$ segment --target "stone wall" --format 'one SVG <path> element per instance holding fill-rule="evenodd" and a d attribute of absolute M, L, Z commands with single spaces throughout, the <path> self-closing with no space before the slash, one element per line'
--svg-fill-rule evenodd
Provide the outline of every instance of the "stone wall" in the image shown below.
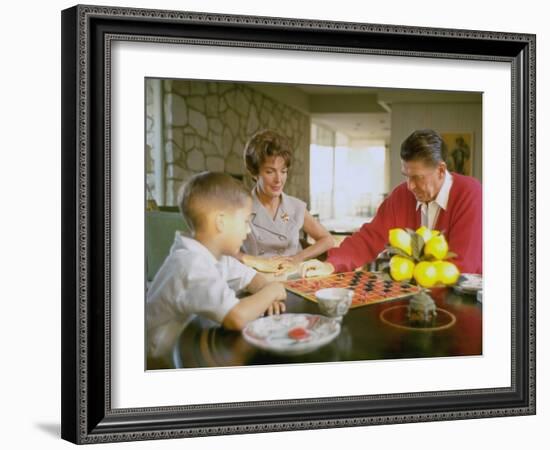
<path fill-rule="evenodd" d="M 153 150 L 156 140 L 158 143 L 157 135 L 162 133 L 162 116 L 154 112 L 154 102 L 155 90 L 152 80 L 147 80 L 146 85 L 146 119 L 145 123 L 146 133 L 146 144 L 145 148 L 146 156 L 146 180 L 148 191 L 146 194 L 148 199 L 157 191 L 155 176 L 155 157 Z"/>
<path fill-rule="evenodd" d="M 210 82 L 179 80 L 163 80 L 162 85 L 163 112 L 155 112 L 153 100 L 147 99 L 146 138 L 148 180 L 154 177 L 155 135 L 163 128 L 165 205 L 175 205 L 179 186 L 192 175 L 205 170 L 226 172 L 242 179 L 249 188 L 253 183 L 245 172 L 243 157 L 244 145 L 251 135 L 260 129 L 273 128 L 289 138 L 295 150 L 290 173 L 285 192 L 309 202 L 309 164 L 310 120 L 309 116 L 261 93 L 245 83 Z M 149 186 L 158 200 L 158 188 L 152 179 Z M 147 93 L 153 97 L 154 93 L 148 79 Z M 156 117 L 162 113 L 162 118 Z"/>

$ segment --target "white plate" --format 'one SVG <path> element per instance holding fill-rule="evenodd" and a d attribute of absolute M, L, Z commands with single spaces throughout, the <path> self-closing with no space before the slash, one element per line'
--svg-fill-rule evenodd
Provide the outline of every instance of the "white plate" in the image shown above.
<path fill-rule="evenodd" d="M 325 316 L 310 314 L 298 314 L 287 313 L 260 318 L 249 323 L 242 332 L 244 338 L 248 343 L 264 350 L 287 355 L 296 355 L 311 352 L 331 342 L 340 332 L 340 324 L 336 321 Z M 304 329 L 307 335 L 306 339 L 295 339 L 289 336 L 289 332 L 297 328 Z"/>
<path fill-rule="evenodd" d="M 461 275 L 457 283 L 454 287 L 455 290 L 462 293 L 476 294 L 480 290 L 483 288 L 483 280 L 481 275 L 477 274 L 461 274 Z"/>

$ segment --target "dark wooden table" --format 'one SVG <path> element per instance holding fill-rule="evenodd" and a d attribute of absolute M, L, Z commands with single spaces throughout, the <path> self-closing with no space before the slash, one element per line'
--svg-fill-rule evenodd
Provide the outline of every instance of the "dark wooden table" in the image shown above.
<path fill-rule="evenodd" d="M 211 367 L 344 361 L 461 356 L 482 354 L 482 304 L 476 301 L 475 296 L 458 294 L 451 289 L 434 289 L 431 294 L 440 310 L 438 316 L 438 325 L 442 325 L 440 330 L 408 329 L 406 320 L 399 320 L 400 315 L 404 319 L 408 300 L 393 301 L 351 309 L 343 319 L 341 333 L 334 341 L 311 353 L 297 356 L 284 356 L 257 349 L 246 342 L 240 333 L 225 330 L 213 323 L 200 318 L 195 318 L 182 334 L 173 355 L 173 360 L 170 364 L 174 367 Z M 319 313 L 317 304 L 289 292 L 287 303 L 287 312 L 300 313 Z M 405 329 L 390 323 L 405 325 Z"/>

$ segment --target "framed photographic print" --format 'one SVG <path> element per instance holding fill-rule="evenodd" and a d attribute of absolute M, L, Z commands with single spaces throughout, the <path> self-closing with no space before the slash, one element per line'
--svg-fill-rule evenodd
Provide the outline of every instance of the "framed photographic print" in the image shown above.
<path fill-rule="evenodd" d="M 482 93 L 426 90 L 202 80 L 147 78 L 145 82 L 146 170 L 145 252 L 149 302 L 146 319 L 151 334 L 160 333 L 151 326 L 163 309 L 157 303 L 166 301 L 163 292 L 179 251 L 171 251 L 172 245 L 181 246 L 182 240 L 190 231 L 180 212 L 178 191 L 202 171 L 223 172 L 242 182 L 253 197 L 251 232 L 243 244 L 244 261 L 260 271 L 265 278 L 285 282 L 289 293 L 286 302 L 287 312 L 295 314 L 315 314 L 319 312 L 315 292 L 323 288 L 354 289 L 352 309 L 331 345 L 324 345 L 316 352 L 316 343 L 325 342 L 325 334 L 301 343 L 287 335 L 296 322 L 305 320 L 304 316 L 285 316 L 292 322 L 281 324 L 282 336 L 272 343 L 272 336 L 251 336 L 256 328 L 274 324 L 270 319 L 261 320 L 240 334 L 209 326 L 197 317 L 185 326 L 182 332 L 169 333 L 173 340 L 165 343 L 165 359 L 148 358 L 147 369 L 262 365 L 482 355 L 482 309 L 473 292 L 466 293 L 453 289 L 432 294 L 442 303 L 435 321 L 425 328 L 409 324 L 406 314 L 409 298 L 420 290 L 417 286 L 392 281 L 368 271 L 336 275 L 323 281 L 300 279 L 298 265 L 291 264 L 280 275 L 269 271 L 268 264 L 281 256 L 308 255 L 310 259 L 318 255 L 312 238 L 304 247 L 287 243 L 287 237 L 298 236 L 297 220 L 290 209 L 297 198 L 307 203 L 310 211 L 328 234 L 348 237 L 364 223 L 372 221 L 380 202 L 402 181 L 402 175 L 387 170 L 390 154 L 398 153 L 400 144 L 421 122 L 413 122 L 420 108 L 447 112 L 449 122 L 467 113 L 473 127 L 482 130 Z M 283 167 L 288 171 L 278 183 L 285 196 L 275 219 L 268 217 L 262 200 L 272 189 L 271 166 L 265 166 L 261 177 L 251 174 L 244 154 L 255 145 L 255 150 L 284 143 L 285 138 L 291 150 Z M 447 347 L 431 342 L 426 348 L 425 333 L 446 332 L 437 334 L 437 341 L 450 343 Z M 462 167 L 456 169 L 447 161 L 448 171 L 464 174 Z M 264 352 L 271 344 L 281 346 L 277 352 Z M 468 157 L 466 163 L 472 177 L 472 159 Z M 453 233 L 448 233 L 451 248 L 456 240 Z M 468 152 L 472 145 L 471 136 L 466 137 Z M 457 159 L 455 147 L 451 147 L 450 157 Z M 297 349 L 302 346 L 309 351 L 300 355 Z M 406 300 L 396 307 L 392 304 L 399 299 Z M 405 335 L 397 336 L 397 330 L 405 330 Z M 442 132 L 443 142 L 450 136 Z"/>
<path fill-rule="evenodd" d="M 63 199 L 62 338 L 62 437 L 76 443 L 106 442 L 535 414 L 535 35 L 505 33 L 88 6 L 76 6 L 62 12 Z M 450 174 L 449 199 L 428 228 L 437 228 L 463 180 L 472 180 L 482 201 L 482 264 L 463 272 L 466 284 L 430 289 L 434 312 L 428 325 L 412 323 L 409 308 L 421 288 L 412 283 L 377 278 L 376 262 L 346 279 L 338 267 L 330 285 L 307 286 L 300 276 L 268 274 L 287 286 L 287 309 L 264 328 L 231 329 L 216 311 L 181 316 L 175 308 L 159 334 L 170 344 L 161 356 L 149 354 L 151 305 L 174 241 L 196 238 L 197 223 L 182 219 L 180 190 L 205 171 L 223 173 L 224 182 L 261 195 L 271 189 L 281 201 L 271 216 L 277 241 L 291 240 L 287 227 L 293 225 L 298 253 L 320 240 L 318 223 L 343 249 L 347 244 L 338 238 L 353 235 L 390 203 L 396 191 L 419 180 L 407 164 L 401 145 L 418 130 L 440 130 L 442 140 L 452 140 L 441 182 Z M 290 152 L 273 181 L 250 166 L 243 155 L 255 138 L 266 134 L 289 143 Z M 327 318 L 319 288 L 358 287 L 362 289 L 343 318 Z M 269 227 L 251 215 L 255 257 L 269 247 L 285 258 L 283 246 L 264 243 L 273 237 Z M 195 253 L 188 268 L 203 277 L 207 270 Z M 275 346 L 274 329 L 294 318 L 282 330 L 283 350 Z M 211 295 L 215 282 L 195 298 L 202 306 Z M 295 224 L 294 209 L 308 222 Z M 457 241 L 448 233 L 451 252 Z"/>

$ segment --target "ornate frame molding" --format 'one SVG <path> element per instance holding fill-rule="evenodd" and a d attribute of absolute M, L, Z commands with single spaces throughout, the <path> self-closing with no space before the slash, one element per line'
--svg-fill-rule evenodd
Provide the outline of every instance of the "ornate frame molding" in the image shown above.
<path fill-rule="evenodd" d="M 523 34 L 278 18 L 90 6 L 77 6 L 63 12 L 63 131 L 63 181 L 62 318 L 63 326 L 62 371 L 63 381 L 62 437 L 76 443 L 91 443 L 355 426 L 535 414 L 535 46 L 535 35 Z M 110 398 L 110 182 L 110 91 L 111 43 L 120 40 L 149 42 L 252 47 L 258 48 L 496 61 L 510 62 L 512 66 L 512 253 L 512 385 L 508 388 L 349 397 L 339 397 L 278 401 L 112 410 Z M 91 151 L 99 145 L 102 150 L 100 158 Z M 241 30 L 246 30 L 249 39 L 238 38 Z M 101 125 L 97 120 L 98 110 L 104 119 Z M 362 43 L 352 45 L 351 35 Z M 341 413 L 342 407 L 350 406 L 346 413 Z M 221 418 L 230 412 L 233 419 Z"/>

